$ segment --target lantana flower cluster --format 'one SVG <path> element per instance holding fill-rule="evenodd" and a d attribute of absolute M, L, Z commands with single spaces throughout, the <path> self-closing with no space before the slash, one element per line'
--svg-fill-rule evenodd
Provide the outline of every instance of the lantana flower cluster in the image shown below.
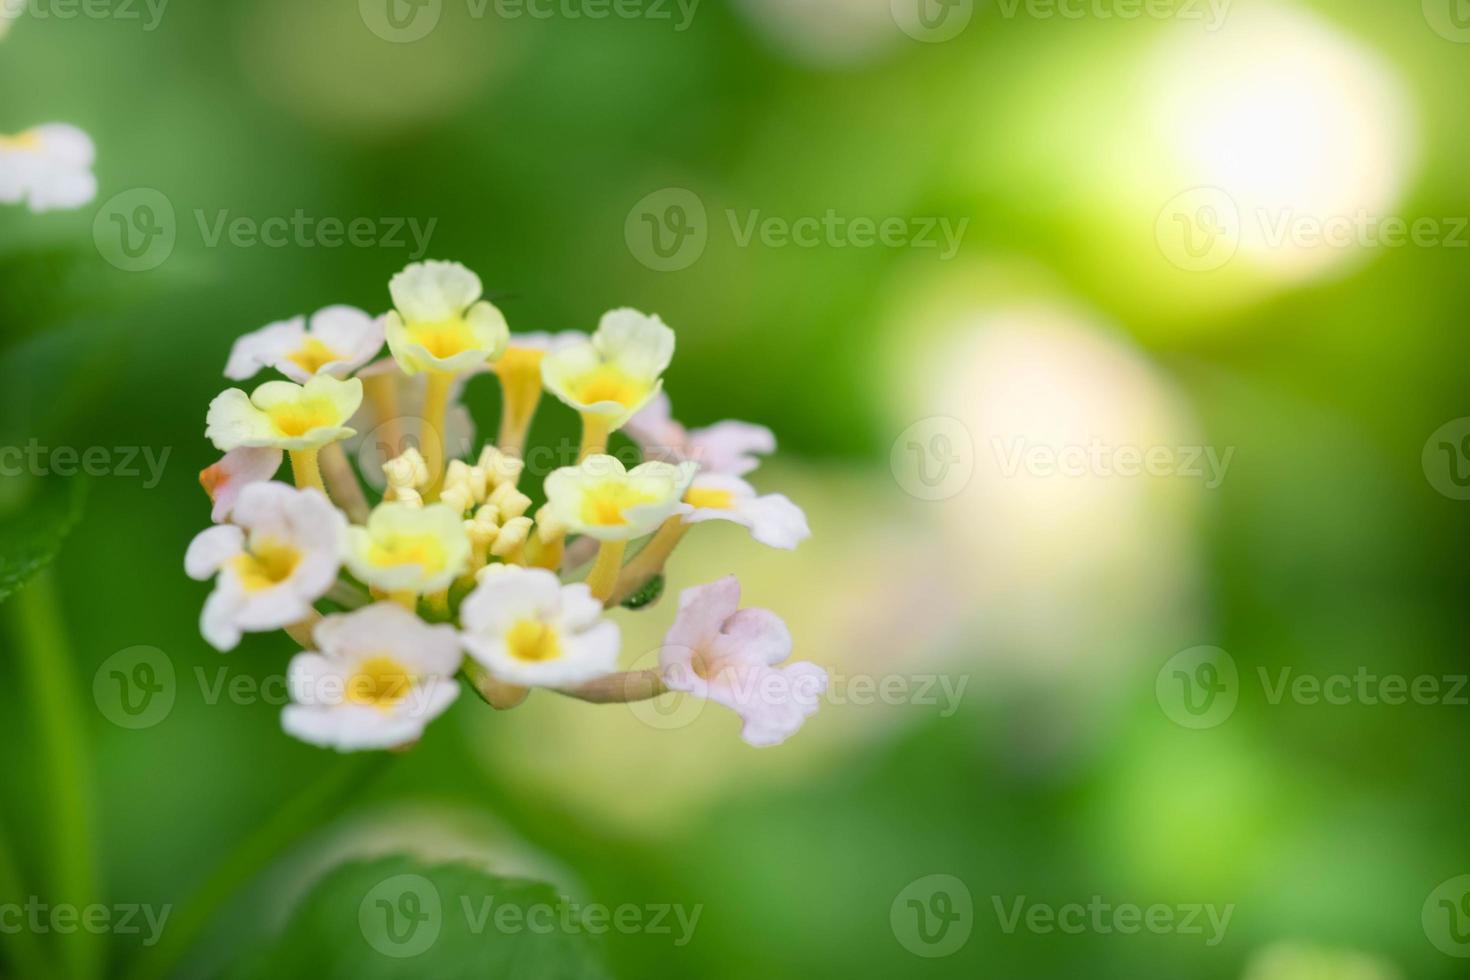
<path fill-rule="evenodd" d="M 221 392 L 209 405 L 205 435 L 224 456 L 201 473 L 215 524 L 194 537 L 185 558 L 188 575 L 215 583 L 201 614 L 202 636 L 222 652 L 236 648 L 245 633 L 284 630 L 304 648 L 289 666 L 283 729 L 303 741 L 344 751 L 407 747 L 469 687 L 494 709 L 512 709 L 537 688 L 599 704 L 637 700 L 677 691 L 723 704 L 741 716 L 745 741 L 760 746 L 782 743 L 815 711 L 828 682 L 826 672 L 810 662 L 789 663 L 793 636 L 773 611 L 740 607 L 740 586 L 733 576 L 684 589 L 654 669 L 620 671 L 621 631 L 609 610 L 654 608 L 669 556 L 696 524 L 717 519 L 741 524 L 763 545 L 790 550 L 810 534 L 803 512 L 782 494 L 759 494 L 744 478 L 776 444 L 768 428 L 732 421 L 690 431 L 673 419 L 662 379 L 675 351 L 675 333 L 656 316 L 624 308 L 605 313 L 594 332 L 512 334 L 475 274 L 458 262 L 413 263 L 389 280 L 392 309 L 379 317 L 345 305 L 271 324 L 235 341 L 225 375 L 242 383 L 267 370 L 282 377 Z M 581 417 L 581 446 L 545 478 L 533 503 L 523 449 L 545 392 Z M 497 438 L 474 449 L 473 425 L 459 400 L 468 381 L 493 373 L 502 394 Z M 639 447 L 643 461 L 629 468 L 606 448 L 619 429 Z M 274 479 L 288 458 L 293 484 Z M 364 432 L 372 444 L 346 451 Z"/>

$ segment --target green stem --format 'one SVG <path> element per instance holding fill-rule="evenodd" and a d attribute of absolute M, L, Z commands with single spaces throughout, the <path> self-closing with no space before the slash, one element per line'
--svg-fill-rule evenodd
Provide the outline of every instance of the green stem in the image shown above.
<path fill-rule="evenodd" d="M 222 907 L 267 864 L 312 830 L 335 817 L 370 780 L 380 774 L 395 756 L 385 757 L 378 753 L 361 753 L 345 757 L 335 768 L 303 789 L 297 796 L 276 811 L 219 864 L 189 898 L 156 945 L 144 951 L 126 973 L 127 980 L 159 980 L 169 974 Z"/>
<path fill-rule="evenodd" d="M 46 810 L 52 853 L 52 904 L 66 902 L 83 906 L 101 900 L 98 878 L 90 755 L 85 735 L 87 728 L 75 694 L 77 688 L 72 659 L 65 640 L 62 613 L 53 570 L 40 573 L 13 597 L 15 624 L 40 731 L 39 752 L 48 781 Z M 102 955 L 101 937 L 83 929 L 62 938 L 62 958 L 69 975 L 84 979 L 98 976 Z"/>
<path fill-rule="evenodd" d="M 24 928 L 7 937 L 6 945 L 13 976 L 43 977 L 54 975 L 54 970 L 36 934 Z M 23 901 L 26 893 L 19 869 L 8 843 L 0 833 L 0 896 L 9 897 L 18 902 Z"/>

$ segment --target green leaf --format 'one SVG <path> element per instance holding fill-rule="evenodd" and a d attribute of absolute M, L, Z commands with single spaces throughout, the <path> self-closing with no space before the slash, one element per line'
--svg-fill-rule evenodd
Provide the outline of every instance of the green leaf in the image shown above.
<path fill-rule="evenodd" d="M 11 501 L 0 510 L 0 602 L 11 595 L 52 562 L 81 513 L 86 484 L 82 479 L 34 479 L 24 486 L 20 499 Z"/>
<path fill-rule="evenodd" d="M 353 980 L 419 980 L 426 978 L 505 978 L 509 980 L 604 980 L 609 976 L 599 960 L 596 941 L 569 905 L 547 884 L 494 876 L 467 864 L 427 864 L 403 855 L 346 864 L 327 874 L 300 903 L 278 941 L 235 970 L 235 980 L 272 980 L 289 977 Z"/>

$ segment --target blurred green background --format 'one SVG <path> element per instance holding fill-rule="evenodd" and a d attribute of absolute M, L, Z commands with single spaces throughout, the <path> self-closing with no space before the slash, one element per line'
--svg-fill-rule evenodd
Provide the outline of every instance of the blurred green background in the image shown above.
<path fill-rule="evenodd" d="M 67 120 L 97 141 L 98 200 L 71 214 L 0 209 L 0 444 L 167 450 L 162 476 L 99 475 L 53 571 L 1 607 L 13 678 L 0 686 L 4 819 L 26 896 L 177 908 L 249 836 L 281 818 L 307 831 L 235 896 L 178 965 L 177 976 L 226 976 L 271 942 L 309 881 L 349 856 L 403 851 L 546 879 L 585 903 L 703 906 L 691 942 L 646 932 L 602 938 L 617 977 L 1466 977 L 1458 892 L 1441 911 L 1439 886 L 1470 871 L 1465 825 L 1470 705 L 1275 697 L 1280 676 L 1464 677 L 1470 510 L 1458 482 L 1470 412 L 1468 123 L 1470 13 L 1462 2 L 1233 2 L 1217 24 L 1204 4 L 1046 6 L 998 0 L 910 9 L 903 0 L 712 0 L 595 19 L 570 0 L 545 18 L 453 0 L 392 8 L 428 33 L 404 41 L 373 0 L 220 0 L 62 16 L 67 4 L 33 0 L 0 47 L 0 132 Z M 344 808 L 311 797 L 358 762 L 288 740 L 267 700 L 210 692 L 280 674 L 294 649 L 285 635 L 256 636 L 222 657 L 196 631 L 206 587 L 183 576 L 183 549 L 209 518 L 196 473 L 215 459 L 202 423 L 233 338 L 264 323 L 339 302 L 382 311 L 388 276 L 419 256 L 460 260 L 478 272 L 514 330 L 590 329 L 614 305 L 660 313 L 679 335 L 666 386 L 685 423 L 743 418 L 772 426 L 782 449 L 753 479 L 805 507 L 815 535 L 794 554 L 766 552 L 732 528 L 694 535 L 671 565 L 671 589 L 739 573 L 748 604 L 771 606 L 793 625 L 797 656 L 834 671 L 830 702 L 783 748 L 749 750 L 732 715 L 712 709 L 664 731 L 659 715 L 538 697 L 503 715 L 464 697 L 410 754 L 367 759 L 373 780 Z M 1057 908 L 1097 897 L 1113 905 L 1234 908 L 1222 941 L 1180 930 L 1006 931 L 1015 900 Z M 177 678 L 171 712 L 137 731 L 111 722 L 92 683 L 109 656 L 139 645 L 163 651 Z M 305 232 L 280 247 L 210 237 L 221 217 L 257 223 L 298 213 L 315 220 L 434 223 L 425 256 L 409 234 L 334 248 Z M 1224 649 L 1237 669 L 1234 713 L 1204 728 L 1177 723 L 1169 658 L 1202 645 Z M 865 246 L 825 230 L 811 247 L 743 235 L 750 222 L 828 216 L 962 230 L 955 253 L 914 240 Z M 1017 448 L 1093 445 L 1163 449 L 1177 467 L 1158 476 L 1068 475 L 1009 465 Z M 916 935 L 904 889 L 935 873 L 959 879 L 973 906 L 963 947 L 943 957 Z M 1432 222 L 1418 245 L 1276 243 L 1269 230 L 1281 219 Z M 172 212 L 173 248 L 132 272 L 119 259 L 111 214 L 133 215 L 143 187 Z M 145 952 L 138 936 L 42 937 L 41 944 L 119 976 Z M 73 488 L 27 475 L 0 478 L 0 504 L 13 526 Z M 627 660 L 655 647 L 673 612 L 669 601 L 624 622 Z M 689 250 L 661 257 L 650 237 L 692 200 Z M 29 661 L 65 658 L 61 723 Z M 494 432 L 497 392 L 483 377 L 467 393 L 482 433 Z M 569 412 L 545 405 L 533 441 L 574 434 Z M 1187 472 L 1191 446 L 1230 460 L 1216 481 Z M 893 703 L 863 703 L 859 678 L 899 678 Z M 78 772 L 55 769 L 58 736 L 81 753 Z M 1202 253 L 1178 236 L 1229 231 Z"/>

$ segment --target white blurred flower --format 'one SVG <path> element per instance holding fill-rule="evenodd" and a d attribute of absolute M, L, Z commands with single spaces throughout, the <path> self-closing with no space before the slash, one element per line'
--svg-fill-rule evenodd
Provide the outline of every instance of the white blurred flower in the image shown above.
<path fill-rule="evenodd" d="M 337 579 L 346 518 L 319 492 L 312 488 L 298 490 L 282 483 L 268 482 L 246 485 L 232 511 L 233 524 L 213 526 L 192 540 L 185 557 L 186 572 L 198 581 L 216 577 L 216 587 L 205 602 L 201 618 L 201 632 L 210 643 L 222 651 L 236 647 L 243 632 L 270 631 L 303 621 L 313 613 L 312 603 L 323 595 Z"/>
<path fill-rule="evenodd" d="M 85 132 L 69 124 L 51 123 L 38 126 L 13 136 L 0 135 L 0 203 L 13 204 L 26 203 L 31 211 L 40 212 L 55 209 L 75 209 L 89 202 L 96 196 L 97 182 L 92 170 L 95 154 L 94 144 Z M 0 16 L 0 27 L 8 22 Z"/>
<path fill-rule="evenodd" d="M 418 739 L 427 723 L 442 713 L 460 694 L 455 674 L 462 659 L 455 631 L 448 625 L 428 625 L 395 603 L 379 603 L 345 614 L 326 617 L 312 631 L 318 650 L 298 653 L 289 666 L 288 683 L 293 703 L 283 710 L 282 725 L 286 732 L 309 743 L 345 751 L 393 748 Z"/>
<path fill-rule="evenodd" d="M 620 636 L 617 626 L 603 617 L 603 606 L 582 583 L 563 585 L 552 571 L 505 565 L 499 572 L 484 575 L 461 607 L 462 639 L 466 652 L 500 680 L 520 686 L 565 687 L 609 674 L 616 670 Z"/>
<path fill-rule="evenodd" d="M 352 306 L 336 305 L 320 309 L 309 318 L 301 316 L 274 323 L 238 338 L 232 348 L 224 373 L 229 379 L 240 380 L 251 377 L 264 368 L 273 367 L 292 381 L 303 384 L 314 375 L 323 374 L 344 378 L 366 364 L 377 354 L 384 341 L 385 317 L 376 318 Z"/>

